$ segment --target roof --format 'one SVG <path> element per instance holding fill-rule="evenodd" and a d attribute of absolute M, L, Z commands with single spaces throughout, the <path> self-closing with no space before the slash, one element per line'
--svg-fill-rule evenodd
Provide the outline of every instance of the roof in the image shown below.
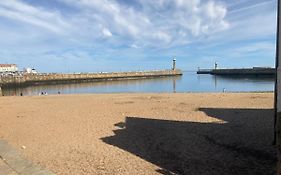
<path fill-rule="evenodd" d="M 0 67 L 7 67 L 18 66 L 16 64 L 0 64 Z"/>

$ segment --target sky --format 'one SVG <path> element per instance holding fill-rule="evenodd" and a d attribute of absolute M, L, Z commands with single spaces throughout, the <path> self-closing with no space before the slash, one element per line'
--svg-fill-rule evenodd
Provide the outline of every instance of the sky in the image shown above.
<path fill-rule="evenodd" d="M 40 72 L 97 72 L 155 70 L 171 68 L 173 58 L 177 59 L 177 68 L 184 70 L 195 70 L 199 68 L 212 68 L 216 61 L 219 68 L 234 68 L 260 66 L 273 67 L 275 62 L 276 28 L 276 0 L 152 0 L 39 0 L 0 0 L 0 63 L 16 63 L 20 69 L 28 67 L 34 68 Z"/>

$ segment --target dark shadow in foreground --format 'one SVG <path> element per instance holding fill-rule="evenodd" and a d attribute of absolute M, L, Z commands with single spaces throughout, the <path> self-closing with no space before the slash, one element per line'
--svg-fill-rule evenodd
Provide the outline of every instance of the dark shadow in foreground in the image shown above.
<path fill-rule="evenodd" d="M 264 175 L 269 174 L 276 174 L 276 149 L 272 146 L 273 136 L 273 117 L 274 111 L 270 109 L 227 109 L 205 108 L 198 109 L 208 115 L 225 121 L 224 123 L 202 123 L 162 120 L 132 117 L 127 117 L 124 124 L 119 123 L 115 125 L 123 127 L 114 131 L 115 135 L 101 139 L 106 143 L 117 147 L 127 151 L 162 168 L 156 171 L 163 174 L 171 174 L 208 175 L 231 174 L 235 175 L 242 174 Z"/>

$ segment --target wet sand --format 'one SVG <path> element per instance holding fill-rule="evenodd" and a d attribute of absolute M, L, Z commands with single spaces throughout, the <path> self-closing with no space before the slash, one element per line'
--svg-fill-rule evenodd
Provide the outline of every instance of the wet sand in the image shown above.
<path fill-rule="evenodd" d="M 104 94 L 66 95 L 19 97 L 0 97 L 0 139 L 6 140 L 15 148 L 21 151 L 26 158 L 58 174 L 168 174 L 232 174 L 275 174 L 276 156 L 275 150 L 272 145 L 273 139 L 273 93 L 187 93 L 165 94 L 139 94 Z"/>

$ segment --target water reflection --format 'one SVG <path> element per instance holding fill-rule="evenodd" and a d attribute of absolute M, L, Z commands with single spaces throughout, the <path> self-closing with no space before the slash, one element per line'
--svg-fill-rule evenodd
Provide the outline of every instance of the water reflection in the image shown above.
<path fill-rule="evenodd" d="M 173 91 L 175 94 L 176 90 L 176 79 L 173 79 Z"/>
<path fill-rule="evenodd" d="M 126 80 L 113 81 L 91 82 L 75 84 L 46 85 L 41 85 L 33 86 L 22 88 L 15 88 L 3 89 L 3 93 L 5 96 L 12 95 L 20 95 L 21 92 L 24 95 L 37 95 L 42 92 L 46 92 L 49 94 L 58 94 L 59 91 L 62 94 L 69 94 L 92 93 L 111 93 L 134 92 L 222 92 L 224 88 L 227 91 L 273 91 L 274 83 L 274 79 L 266 77 L 254 77 L 250 78 L 242 77 L 227 77 L 207 75 L 197 75 L 196 72 L 184 72 L 183 76 L 171 77 L 166 77 L 150 79 Z"/>
<path fill-rule="evenodd" d="M 267 76 L 258 77 L 254 76 L 247 77 L 239 76 L 225 76 L 213 75 L 215 76 L 211 76 L 214 83 L 215 89 L 222 88 L 228 88 L 230 92 L 231 91 L 273 91 L 274 81 L 275 81 L 273 77 Z"/>

